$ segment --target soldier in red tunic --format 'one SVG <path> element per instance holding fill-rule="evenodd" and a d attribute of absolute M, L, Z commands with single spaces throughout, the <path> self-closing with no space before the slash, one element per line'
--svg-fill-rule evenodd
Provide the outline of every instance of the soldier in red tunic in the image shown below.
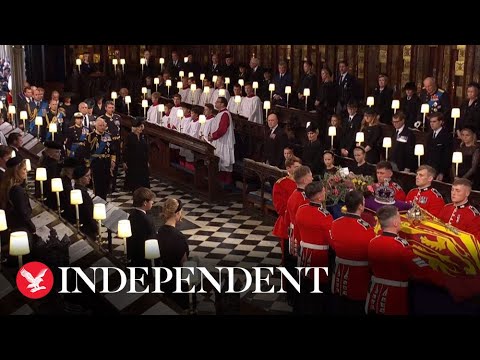
<path fill-rule="evenodd" d="M 366 301 L 365 309 L 367 313 L 390 315 L 405 315 L 409 314 L 408 303 L 408 280 L 412 277 L 420 281 L 425 281 L 444 288 L 446 284 L 445 276 L 441 273 L 434 270 L 422 259 L 414 253 L 412 248 L 406 240 L 397 236 L 402 222 L 397 208 L 392 205 L 386 205 L 378 210 L 377 215 L 382 228 L 382 234 L 372 239 L 368 247 L 368 260 L 372 274 L 370 287 Z"/>
<path fill-rule="evenodd" d="M 303 204 L 308 203 L 309 201 L 306 196 L 304 191 L 305 187 L 313 181 L 312 172 L 308 166 L 301 166 L 294 171 L 294 177 L 297 187 L 296 191 L 294 191 L 287 201 L 287 210 L 285 216 L 285 224 L 289 230 L 289 251 L 292 256 L 296 257 L 298 254 L 298 243 L 299 237 L 298 230 L 295 229 L 295 222 L 297 209 Z"/>
<path fill-rule="evenodd" d="M 365 301 L 367 294 L 370 278 L 370 274 L 368 264 L 368 246 L 370 242 L 376 235 L 373 228 L 365 221 L 361 218 L 365 205 L 365 200 L 363 194 L 358 191 L 351 191 L 345 195 L 345 204 L 348 212 L 342 217 L 335 220 L 332 225 L 331 232 L 331 245 L 336 254 L 335 263 L 335 268 L 332 277 L 332 286 L 331 290 L 333 295 L 332 302 L 333 312 L 340 314 L 344 314 L 361 315 L 365 313 Z"/>
<path fill-rule="evenodd" d="M 393 171 L 391 163 L 387 161 L 379 161 L 376 166 L 376 172 L 378 183 L 374 184 L 374 188 L 379 186 L 383 184 L 385 179 L 389 179 L 389 187 L 395 191 L 395 200 L 405 201 L 406 195 L 404 191 L 399 184 L 395 183 L 391 179 L 393 175 Z"/>
<path fill-rule="evenodd" d="M 328 268 L 329 264 L 329 255 L 330 229 L 332 225 L 333 218 L 328 211 L 323 208 L 322 203 L 325 199 L 325 189 L 320 181 L 309 183 L 305 188 L 305 194 L 309 202 L 300 206 L 296 213 L 295 224 L 295 228 L 298 232 L 300 249 L 299 258 L 299 266 L 306 267 L 323 267 Z M 320 288 L 323 294 L 311 294 L 314 288 L 313 272 L 301 273 L 301 295 L 297 297 L 298 301 L 294 310 L 303 313 L 308 313 L 325 312 L 326 308 L 329 290 L 328 283 L 328 275 L 324 270 L 320 270 Z"/>
<path fill-rule="evenodd" d="M 432 167 L 428 165 L 422 165 L 417 169 L 416 184 L 417 188 L 410 190 L 406 198 L 406 201 L 411 203 L 415 202 L 420 208 L 424 209 L 437 218 L 445 205 L 442 195 L 434 188 L 432 188 L 432 182 L 436 175 L 436 170 Z"/>
<path fill-rule="evenodd" d="M 471 192 L 471 183 L 468 179 L 460 178 L 455 180 L 451 189 L 451 195 L 452 203 L 445 205 L 439 215 L 440 220 L 459 229 L 469 233 L 477 237 L 477 239 L 480 235 L 480 213 L 476 208 L 469 204 L 468 199 Z"/>
<path fill-rule="evenodd" d="M 273 204 L 278 215 L 275 225 L 272 232 L 273 235 L 279 238 L 282 251 L 282 265 L 285 265 L 286 252 L 288 254 L 288 230 L 284 219 L 287 207 L 287 202 L 290 196 L 295 190 L 297 186 L 293 178 L 294 171 L 301 166 L 301 160 L 295 156 L 285 161 L 285 165 L 288 175 L 277 180 L 273 187 Z"/>

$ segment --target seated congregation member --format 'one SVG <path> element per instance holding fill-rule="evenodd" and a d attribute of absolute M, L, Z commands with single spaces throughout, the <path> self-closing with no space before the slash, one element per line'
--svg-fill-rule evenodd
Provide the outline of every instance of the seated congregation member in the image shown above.
<path fill-rule="evenodd" d="M 124 155 L 125 162 L 123 167 L 126 171 L 125 186 L 132 191 L 133 191 L 140 187 L 150 188 L 149 174 L 148 153 L 148 147 L 147 140 L 143 132 L 144 128 L 143 119 L 141 116 L 136 118 L 132 119 L 132 130 L 128 135 L 125 142 Z"/>
<path fill-rule="evenodd" d="M 382 151 L 382 131 L 379 123 L 377 114 L 375 110 L 370 108 L 365 111 L 360 131 L 365 133 L 364 138 L 365 142 L 361 144 L 365 146 L 366 155 L 366 159 L 368 163 L 372 164 L 376 164 L 380 159 L 380 155 Z"/>
<path fill-rule="evenodd" d="M 356 166 L 349 166 L 349 170 L 355 174 L 357 175 L 361 175 L 374 177 L 374 174 L 371 165 L 370 165 L 365 161 L 366 157 L 366 153 L 364 148 L 361 146 L 356 146 L 353 150 L 353 155 L 356 162 Z"/>
<path fill-rule="evenodd" d="M 477 239 L 480 235 L 480 214 L 478 210 L 470 204 L 468 198 L 471 193 L 472 186 L 470 181 L 468 179 L 460 178 L 453 182 L 451 190 L 451 196 L 452 202 L 444 206 L 439 215 L 439 219 L 445 223 L 467 232 L 477 237 Z"/>
<path fill-rule="evenodd" d="M 376 174 L 378 182 L 374 184 L 374 188 L 382 185 L 386 182 L 388 183 L 388 187 L 394 190 L 395 194 L 395 200 L 405 201 L 406 195 L 404 191 L 398 183 L 392 181 L 393 171 L 391 163 L 387 161 L 382 161 L 377 163 L 376 168 Z"/>
<path fill-rule="evenodd" d="M 330 231 L 333 221 L 333 216 L 326 210 L 321 203 L 325 201 L 326 191 L 321 181 L 316 181 L 309 184 L 305 187 L 305 194 L 309 202 L 301 205 L 297 210 L 295 220 L 300 240 L 299 266 L 306 267 L 329 267 L 329 245 L 331 241 L 330 235 Z M 297 299 L 295 310 L 304 313 L 319 313 L 326 312 L 328 303 L 328 295 L 330 291 L 328 288 L 328 275 L 324 270 L 320 270 L 320 288 L 323 294 L 311 294 L 314 288 L 314 277 L 312 272 L 302 273 L 301 276 L 303 284 L 301 294 Z"/>
<path fill-rule="evenodd" d="M 43 182 L 43 196 L 46 206 L 53 210 L 57 210 L 56 194 L 51 191 L 51 179 L 60 177 L 60 172 L 59 163 L 61 156 L 61 152 L 62 146 L 58 143 L 51 141 L 44 142 L 45 148 L 39 161 L 39 167 L 46 168 L 47 180 Z M 35 194 L 38 199 L 41 197 L 40 183 L 37 180 L 35 183 Z"/>
<path fill-rule="evenodd" d="M 322 178 L 325 178 L 326 174 L 334 175 L 336 174 L 338 169 L 337 168 L 334 163 L 334 159 L 335 159 L 333 151 L 327 150 L 323 152 L 323 160 L 325 168 L 322 174 Z"/>
<path fill-rule="evenodd" d="M 81 190 L 82 197 L 83 203 L 79 205 L 79 218 L 81 227 L 80 228 L 81 231 L 93 238 L 97 237 L 98 231 L 98 226 L 97 222 L 93 218 L 93 202 L 88 192 L 87 187 L 90 183 L 92 175 L 91 173 L 91 169 L 84 165 L 80 165 L 74 169 L 73 176 L 75 183 L 74 188 Z"/>
<path fill-rule="evenodd" d="M 156 232 L 152 217 L 146 213 L 153 207 L 155 195 L 151 190 L 143 187 L 138 187 L 133 193 L 133 208 L 130 213 L 129 219 L 131 224 L 132 236 L 127 241 L 127 255 L 131 266 L 150 266 L 151 262 L 145 259 L 145 241 L 147 240 L 156 238 L 155 234 Z"/>
<path fill-rule="evenodd" d="M 285 133 L 283 128 L 278 124 L 279 120 L 276 114 L 273 113 L 268 115 L 267 122 L 269 127 L 269 131 L 266 136 L 265 141 L 264 156 L 264 160 L 267 164 L 281 168 L 285 160 L 282 152 L 285 147 L 288 143 L 288 139 Z"/>
<path fill-rule="evenodd" d="M 188 294 L 174 294 L 176 279 L 176 275 L 173 267 L 182 267 L 184 262 L 188 260 L 189 253 L 189 249 L 186 236 L 177 229 L 176 225 L 180 222 L 183 217 L 182 208 L 183 204 L 179 200 L 172 198 L 168 198 L 163 207 L 162 216 L 166 223 L 160 227 L 157 232 L 157 238 L 159 243 L 161 258 L 161 266 L 171 269 L 173 273 L 173 278 L 162 286 L 163 291 L 183 308 L 189 307 L 188 300 Z"/>
<path fill-rule="evenodd" d="M 347 210 L 346 214 L 342 217 L 335 220 L 332 225 L 331 232 L 331 246 L 335 252 L 336 256 L 335 261 L 335 268 L 332 278 L 332 294 L 334 295 L 332 299 L 333 311 L 338 314 L 344 314 L 361 315 L 365 313 L 365 303 L 370 279 L 370 275 L 368 265 L 368 247 L 370 242 L 376 235 L 374 229 L 365 221 L 361 217 L 365 209 L 365 199 L 361 192 L 354 190 L 346 194 L 345 199 L 345 203 Z M 354 238 L 351 234 L 355 234 Z"/>
<path fill-rule="evenodd" d="M 450 177 L 450 172 L 452 160 L 453 146 L 452 134 L 444 127 L 444 115 L 440 112 L 435 112 L 430 115 L 429 120 L 432 131 L 427 135 L 426 141 L 425 154 L 423 161 L 424 164 L 432 166 L 437 172 L 435 180 L 442 181 L 449 181 Z"/>
<path fill-rule="evenodd" d="M 322 174 L 324 168 L 322 156 L 324 149 L 325 151 L 324 145 L 320 143 L 319 136 L 319 132 L 318 127 L 314 124 L 310 124 L 306 129 L 309 142 L 304 146 L 302 160 L 305 165 L 310 167 L 311 170 L 314 175 L 318 175 Z"/>
<path fill-rule="evenodd" d="M 301 166 L 301 162 L 299 158 L 295 157 L 290 158 L 285 160 L 285 165 L 288 175 L 277 180 L 273 187 L 272 196 L 273 204 L 278 215 L 272 234 L 280 239 L 280 243 L 282 251 L 282 264 L 285 264 L 285 260 L 288 254 L 288 230 L 285 221 L 285 215 L 287 208 L 287 202 L 292 193 L 294 192 L 297 186 L 293 176 L 295 170 Z"/>
<path fill-rule="evenodd" d="M 442 195 L 434 188 L 432 186 L 432 182 L 436 174 L 435 169 L 427 165 L 422 165 L 417 169 L 416 180 L 416 186 L 418 187 L 409 191 L 406 197 L 406 201 L 411 203 L 415 202 L 420 208 L 424 209 L 437 218 L 445 205 Z"/>
<path fill-rule="evenodd" d="M 365 311 L 369 313 L 380 315 L 409 315 L 409 302 L 408 291 L 409 281 L 412 277 L 417 280 L 432 283 L 443 288 L 446 284 L 445 276 L 441 273 L 432 269 L 426 262 L 413 252 L 412 246 L 404 239 L 398 236 L 401 225 L 401 219 L 397 208 L 392 205 L 385 205 L 376 212 L 383 232 L 371 240 L 368 246 L 368 262 L 372 274 L 371 283 L 367 297 Z"/>
<path fill-rule="evenodd" d="M 5 210 L 8 227 L 10 231 L 26 231 L 33 235 L 36 231 L 35 224 L 31 221 L 32 215 L 32 209 L 30 204 L 29 197 L 25 189 L 26 180 L 27 178 L 26 161 L 18 156 L 8 160 L 6 164 L 7 168 L 5 172 L 4 178 L 0 184 L 0 208 Z"/>
<path fill-rule="evenodd" d="M 356 145 L 356 133 L 359 132 L 362 124 L 362 115 L 358 113 L 358 107 L 357 102 L 352 100 L 347 105 L 348 117 L 345 117 L 342 122 L 343 126 L 342 135 L 340 146 L 340 152 L 341 156 L 353 158 L 353 150 Z"/>
<path fill-rule="evenodd" d="M 416 142 L 414 133 L 405 125 L 405 116 L 402 112 L 398 112 L 393 115 L 392 123 L 396 131 L 392 138 L 392 148 L 390 157 L 390 161 L 396 164 L 399 171 L 412 171 L 417 167 L 414 152 L 415 144 Z"/>
<path fill-rule="evenodd" d="M 17 157 L 23 158 L 22 157 L 20 153 L 19 148 L 23 146 L 23 137 L 21 133 L 13 132 L 11 132 L 8 136 L 7 141 L 7 145 L 12 148 L 15 152 Z"/>
<path fill-rule="evenodd" d="M 461 142 L 459 147 L 454 151 L 458 151 L 462 153 L 462 163 L 459 164 L 457 177 L 471 180 L 473 189 L 478 189 L 480 184 L 480 172 L 478 169 L 480 157 L 480 148 L 477 143 L 477 139 L 474 128 L 470 127 L 464 127 L 460 133 Z M 455 165 L 452 163 L 452 174 L 455 175 Z"/>
<path fill-rule="evenodd" d="M 313 181 L 313 177 L 309 167 L 303 165 L 294 170 L 294 174 L 293 175 L 297 188 L 287 200 L 287 210 L 285 214 L 285 225 L 287 226 L 289 237 L 289 249 L 290 255 L 296 257 L 299 246 L 298 242 L 300 238 L 298 233 L 298 229 L 295 228 L 296 216 L 297 209 L 303 204 L 308 203 L 309 201 L 305 194 L 305 187 Z"/>

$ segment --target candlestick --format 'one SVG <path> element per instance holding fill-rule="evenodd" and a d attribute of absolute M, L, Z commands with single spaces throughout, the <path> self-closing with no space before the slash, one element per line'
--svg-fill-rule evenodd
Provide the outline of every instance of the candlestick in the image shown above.
<path fill-rule="evenodd" d="M 120 59 L 120 63 L 122 66 L 122 73 L 124 73 L 125 63 L 126 63 L 125 59 Z"/>
<path fill-rule="evenodd" d="M 392 100 L 392 104 L 391 106 L 393 110 L 394 108 L 394 115 L 399 108 L 400 108 L 400 104 L 399 100 Z"/>
<path fill-rule="evenodd" d="M 79 75 L 81 71 L 81 66 L 82 60 L 78 58 L 77 60 L 76 58 L 76 66 L 77 64 Z"/>
<path fill-rule="evenodd" d="M 458 117 L 459 119 L 460 115 L 460 108 L 452 108 L 451 112 L 451 116 L 454 120 L 453 132 L 453 136 L 455 139 L 456 129 L 456 122 Z"/>
<path fill-rule="evenodd" d="M 392 147 L 392 141 L 391 137 L 384 137 L 383 140 L 383 146 L 386 150 L 386 160 L 388 160 L 388 149 Z"/>
<path fill-rule="evenodd" d="M 421 105 L 421 112 L 423 115 L 423 129 L 425 132 L 425 122 L 426 114 L 429 113 L 430 107 L 429 109 L 429 104 L 426 103 Z"/>
<path fill-rule="evenodd" d="M 368 98 L 367 96 L 367 106 L 372 107 L 374 104 L 374 98 L 373 96 L 369 96 Z"/>
<path fill-rule="evenodd" d="M 418 167 L 420 167 L 421 160 L 421 156 L 425 155 L 424 154 L 424 148 L 423 144 L 416 144 L 415 146 L 414 153 L 417 157 L 418 155 Z"/>
<path fill-rule="evenodd" d="M 286 86 L 285 88 L 285 92 L 287 99 L 286 98 L 287 109 L 289 105 L 289 95 L 291 92 L 291 86 Z"/>
<path fill-rule="evenodd" d="M 336 135 L 336 127 L 334 126 L 330 126 L 328 129 L 328 134 L 331 138 L 331 149 L 333 149 L 333 146 L 334 138 Z"/>

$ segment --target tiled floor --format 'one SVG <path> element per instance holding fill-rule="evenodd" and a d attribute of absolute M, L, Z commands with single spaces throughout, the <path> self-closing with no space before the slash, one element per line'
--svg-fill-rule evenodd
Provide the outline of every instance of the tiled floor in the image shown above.
<path fill-rule="evenodd" d="M 228 202 L 220 204 L 210 204 L 178 189 L 171 183 L 151 178 L 151 189 L 156 195 L 155 203 L 151 213 L 157 226 L 161 225 L 159 214 L 166 198 L 173 197 L 181 200 L 184 205 L 184 221 L 179 225 L 182 232 L 187 235 L 190 252 L 190 257 L 195 257 L 199 259 L 201 265 L 210 269 L 216 266 L 236 266 L 250 269 L 254 266 L 280 266 L 281 250 L 277 238 L 271 235 L 273 219 L 264 219 L 257 213 L 250 210 L 243 210 L 243 205 L 238 202 Z M 272 313 L 280 313 L 291 312 L 291 307 L 287 305 L 284 294 L 254 294 L 250 291 L 242 294 L 243 299 Z M 127 210 L 131 208 L 132 201 L 130 193 L 120 191 L 113 194 L 109 200 L 122 209 Z M 199 302 L 198 311 L 205 314 L 214 313 L 213 299 L 198 295 Z M 119 256 L 123 255 L 124 244 L 122 239 L 114 239 L 114 255 Z M 277 287 L 280 283 L 280 275 L 275 272 L 270 283 Z M 123 176 L 117 179 L 117 189 L 123 189 Z M 240 280 L 245 280 L 241 275 Z"/>

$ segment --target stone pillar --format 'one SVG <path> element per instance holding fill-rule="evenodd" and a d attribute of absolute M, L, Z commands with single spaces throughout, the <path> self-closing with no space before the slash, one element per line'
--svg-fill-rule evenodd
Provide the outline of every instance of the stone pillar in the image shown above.
<path fill-rule="evenodd" d="M 12 89 L 10 89 L 14 103 L 17 107 L 17 94 L 21 93 L 23 90 L 24 83 L 26 79 L 25 58 L 25 53 L 23 45 L 9 45 L 7 50 L 9 53 L 11 63 L 12 75 Z"/>

